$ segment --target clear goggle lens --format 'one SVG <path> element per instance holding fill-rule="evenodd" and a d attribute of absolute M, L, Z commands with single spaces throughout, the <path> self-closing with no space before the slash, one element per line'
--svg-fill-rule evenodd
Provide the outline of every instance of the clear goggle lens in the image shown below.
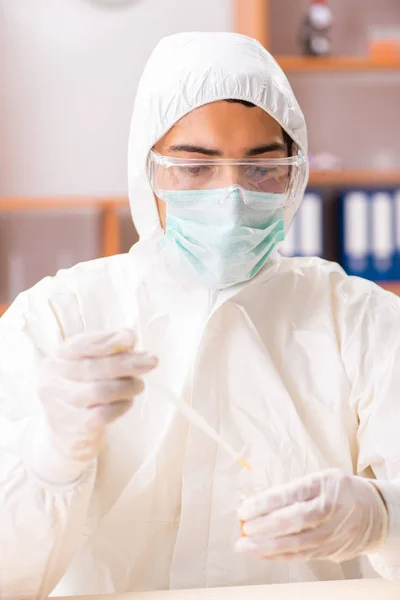
<path fill-rule="evenodd" d="M 303 154 L 299 152 L 294 156 L 283 158 L 216 159 L 194 159 L 167 157 L 163 156 L 152 150 L 149 155 L 148 166 L 148 173 L 151 186 L 155 194 L 163 200 L 168 192 L 175 191 L 216 190 L 238 185 L 245 191 L 284 195 L 287 203 L 294 199 L 299 189 L 303 186 L 306 173 L 306 160 Z"/>

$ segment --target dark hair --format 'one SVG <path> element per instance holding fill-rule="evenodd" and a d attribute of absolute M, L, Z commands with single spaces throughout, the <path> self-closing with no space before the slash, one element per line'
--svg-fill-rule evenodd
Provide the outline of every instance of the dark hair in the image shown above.
<path fill-rule="evenodd" d="M 292 139 L 286 131 L 281 127 L 284 140 L 285 143 L 287 147 L 288 152 L 288 156 L 292 155 L 294 143 Z M 227 99 L 226 102 L 233 103 L 238 103 L 248 108 L 253 108 L 257 106 L 253 103 L 245 100 L 233 99 Z"/>

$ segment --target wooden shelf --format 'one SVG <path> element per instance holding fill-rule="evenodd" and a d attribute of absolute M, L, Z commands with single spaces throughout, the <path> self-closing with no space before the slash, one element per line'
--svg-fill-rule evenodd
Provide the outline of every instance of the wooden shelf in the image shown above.
<path fill-rule="evenodd" d="M 234 0 L 233 12 L 234 26 L 234 30 L 239 33 L 253 37 L 259 41 L 264 46 L 268 49 L 270 40 L 269 31 L 269 23 L 270 11 L 269 0 Z"/>
<path fill-rule="evenodd" d="M 301 56 L 277 56 L 276 59 L 285 72 L 315 72 L 319 71 L 340 72 L 377 71 L 400 70 L 400 57 L 381 57 L 359 56 L 351 57 L 349 56 L 321 58 Z"/>
<path fill-rule="evenodd" d="M 346 169 L 342 170 L 314 170 L 310 171 L 309 186 L 362 186 L 366 187 L 385 186 L 400 186 L 400 169 L 389 170 L 367 169 Z"/>
<path fill-rule="evenodd" d="M 102 226 L 101 255 L 105 257 L 115 255 L 120 253 L 120 242 L 119 209 L 122 207 L 128 207 L 129 203 L 127 197 L 105 197 L 101 198 L 91 197 L 40 197 L 36 198 L 22 197 L 0 197 L 0 213 L 14 213 L 34 211 L 75 210 L 85 208 L 95 208 L 100 211 L 102 218 Z M 8 306 L 4 304 L 0 304 L 0 316 L 7 310 Z"/>
<path fill-rule="evenodd" d="M 102 198 L 94 197 L 67 197 L 61 196 L 57 197 L 0 197 L 0 211 L 5 212 L 11 212 L 45 210 L 61 210 L 81 208 L 97 208 L 101 210 L 111 209 L 116 209 L 122 206 L 127 206 L 128 202 L 127 198 L 123 197 L 106 197 Z"/>
<path fill-rule="evenodd" d="M 119 212 L 119 208 L 128 206 L 128 199 L 125 197 L 106 197 L 102 198 L 90 197 L 52 197 L 34 198 L 20 197 L 6 197 L 0 199 L 0 212 L 8 212 L 62 210 L 88 208 L 96 208 L 101 211 L 103 223 L 102 242 L 102 256 L 110 256 L 119 254 L 120 250 Z"/>

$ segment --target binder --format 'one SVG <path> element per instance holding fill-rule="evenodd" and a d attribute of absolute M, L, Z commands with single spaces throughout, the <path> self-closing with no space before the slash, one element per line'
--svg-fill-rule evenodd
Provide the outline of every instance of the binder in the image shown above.
<path fill-rule="evenodd" d="M 341 257 L 342 265 L 348 274 L 360 276 L 375 281 L 392 281 L 400 278 L 399 263 L 398 259 L 400 246 L 400 192 L 394 190 L 354 191 L 346 192 L 342 199 L 342 234 Z"/>
<path fill-rule="evenodd" d="M 366 276 L 368 269 L 368 198 L 367 194 L 361 191 L 353 191 L 344 196 L 343 201 L 342 223 L 343 235 L 342 265 L 347 273 L 355 275 Z"/>
<path fill-rule="evenodd" d="M 313 192 L 307 192 L 294 218 L 290 229 L 285 240 L 280 247 L 280 253 L 287 257 L 300 256 L 318 256 L 322 257 L 324 252 L 323 219 L 323 200 L 319 193 Z"/>
<path fill-rule="evenodd" d="M 393 219 L 393 196 L 386 192 L 378 192 L 371 195 L 371 212 L 370 216 L 371 232 L 371 262 L 375 280 L 384 280 L 388 278 L 394 278 L 394 261 L 395 249 Z"/>
<path fill-rule="evenodd" d="M 304 198 L 301 207 L 299 219 L 299 252 L 301 256 L 322 256 L 323 252 L 323 202 L 321 196 L 315 193 L 307 193 Z"/>
<path fill-rule="evenodd" d="M 395 280 L 400 281 L 400 188 L 394 192 L 394 210 L 395 214 L 394 218 L 395 238 L 395 267 L 394 265 L 395 273 Z"/>

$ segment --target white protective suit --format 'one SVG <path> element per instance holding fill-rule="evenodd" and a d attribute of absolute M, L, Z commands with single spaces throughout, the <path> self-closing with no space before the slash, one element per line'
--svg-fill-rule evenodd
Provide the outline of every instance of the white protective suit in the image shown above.
<path fill-rule="evenodd" d="M 271 563 L 233 551 L 241 530 L 237 516 L 241 486 L 246 484 L 247 473 L 198 429 L 192 427 L 160 390 L 166 388 L 190 404 L 257 468 L 266 489 L 330 467 L 377 478 L 387 501 L 391 525 L 385 545 L 369 559 L 378 573 L 385 577 L 400 577 L 400 351 L 400 300 L 372 283 L 347 276 L 338 265 L 315 258 L 282 259 L 276 254 L 252 281 L 216 293 L 171 273 L 160 248 L 161 230 L 154 198 L 146 176 L 146 157 L 152 145 L 184 115 L 202 104 L 228 98 L 246 99 L 267 110 L 306 152 L 305 120 L 284 75 L 270 55 L 254 40 L 235 34 L 186 33 L 163 39 L 149 61 L 138 91 L 129 145 L 129 183 L 132 212 L 142 240 L 126 255 L 92 261 L 61 272 L 20 295 L 0 323 L 0 598 L 43 598 L 52 590 L 59 595 L 355 578 L 361 575 L 360 559 L 341 565 L 326 561 Z M 41 452 L 34 434 L 43 418 L 36 390 L 40 362 L 66 338 L 82 332 L 127 328 L 136 330 L 140 347 L 158 355 L 160 362 L 130 412 L 109 427 L 107 442 L 97 461 L 88 464 L 80 480 L 65 485 L 66 464 L 50 470 L 51 452 L 41 457 L 41 477 L 30 468 L 30 457 Z M 303 194 L 299 195 L 296 206 L 286 212 L 287 228 Z"/>

